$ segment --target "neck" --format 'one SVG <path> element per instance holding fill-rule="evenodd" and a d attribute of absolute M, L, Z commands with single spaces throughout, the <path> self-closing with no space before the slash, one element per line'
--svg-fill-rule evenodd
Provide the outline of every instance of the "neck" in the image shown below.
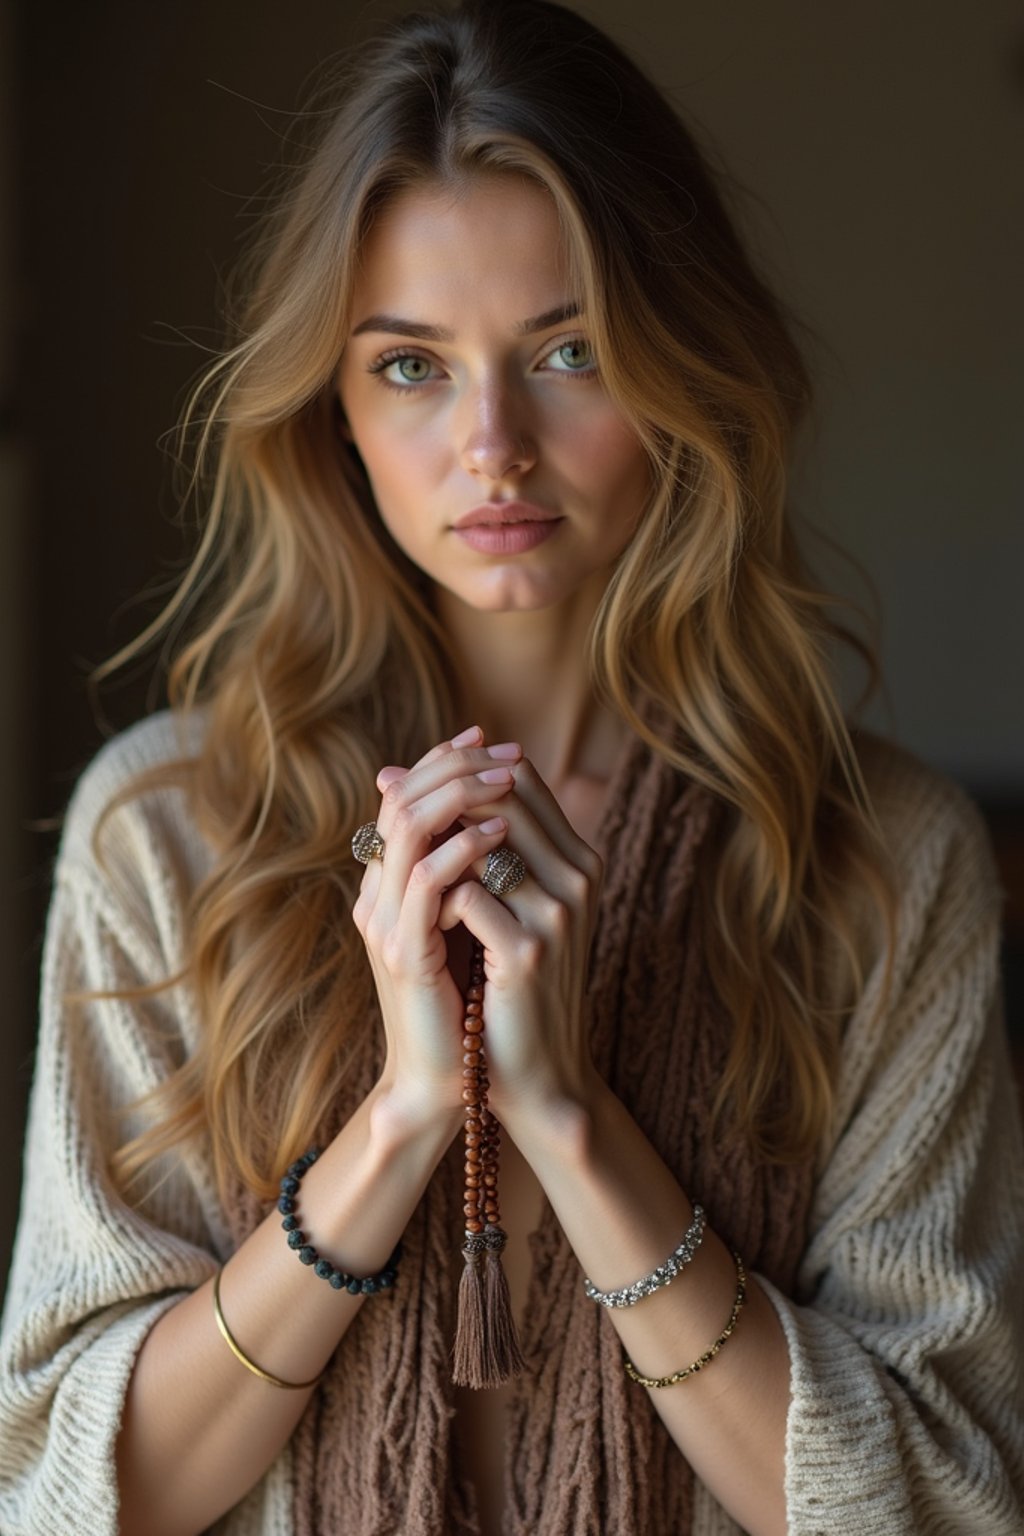
<path fill-rule="evenodd" d="M 459 725 L 479 724 L 488 743 L 515 739 L 553 792 L 575 778 L 604 779 L 624 730 L 617 716 L 595 700 L 585 661 L 587 637 L 604 585 L 596 582 L 579 590 L 570 601 L 548 609 L 510 612 L 479 612 L 440 588 L 437 593 L 437 612 L 455 654 L 461 689 L 457 701 Z"/>

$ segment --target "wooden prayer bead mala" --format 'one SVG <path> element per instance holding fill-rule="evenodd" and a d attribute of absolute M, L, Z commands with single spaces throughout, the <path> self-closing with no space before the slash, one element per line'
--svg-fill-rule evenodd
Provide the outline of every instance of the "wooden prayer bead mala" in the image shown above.
<path fill-rule="evenodd" d="M 453 1382 L 474 1387 L 498 1386 L 521 1372 L 524 1364 L 519 1347 L 501 1255 L 508 1237 L 500 1225 L 498 1186 L 500 1128 L 487 1103 L 489 1083 L 483 1040 L 484 975 L 482 945 L 473 938 L 463 1024 L 464 1173 L 465 1265 L 459 1289 L 458 1320 L 454 1351 Z"/>

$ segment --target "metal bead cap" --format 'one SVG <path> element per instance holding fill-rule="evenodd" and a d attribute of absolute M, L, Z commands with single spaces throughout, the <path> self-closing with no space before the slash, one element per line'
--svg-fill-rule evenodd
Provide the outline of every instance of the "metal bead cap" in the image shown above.
<path fill-rule="evenodd" d="M 484 873 L 481 878 L 481 884 L 492 894 L 499 897 L 509 893 L 519 886 L 527 874 L 526 866 L 521 856 L 511 849 L 503 846 L 490 852 L 487 857 Z"/>
<path fill-rule="evenodd" d="M 385 847 L 385 843 L 377 829 L 376 823 L 370 822 L 358 828 L 351 840 L 353 854 L 357 861 L 365 865 L 373 858 L 378 858 L 383 862 Z"/>

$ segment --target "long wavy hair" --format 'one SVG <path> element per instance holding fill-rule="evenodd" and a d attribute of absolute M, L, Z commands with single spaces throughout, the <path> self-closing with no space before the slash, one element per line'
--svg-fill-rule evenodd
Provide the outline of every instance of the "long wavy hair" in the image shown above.
<path fill-rule="evenodd" d="M 373 978 L 351 914 L 362 873 L 349 848 L 352 829 L 376 815 L 375 775 L 381 762 L 410 762 L 453 731 L 457 662 L 435 616 L 428 584 L 383 528 L 359 455 L 340 435 L 335 380 L 361 246 L 376 215 L 397 190 L 509 171 L 535 179 L 553 198 L 604 388 L 632 424 L 653 468 L 656 493 L 611 578 L 587 642 L 594 695 L 723 806 L 714 848 L 700 872 L 711 980 L 734 1028 L 716 1113 L 767 1159 L 812 1156 L 828 1131 L 841 1027 L 865 981 L 864 912 L 891 942 L 895 889 L 854 746 L 830 677 L 832 642 L 854 644 L 877 679 L 873 650 L 832 616 L 834 601 L 807 577 L 786 513 L 786 467 L 793 433 L 808 404 L 808 379 L 778 303 L 752 268 L 694 139 L 655 87 L 615 43 L 578 14 L 548 0 L 466 0 L 454 7 L 406 14 L 348 55 L 300 121 L 319 125 L 317 141 L 291 175 L 241 269 L 228 344 L 189 397 L 181 428 L 205 525 L 195 557 L 171 602 L 148 630 L 99 670 L 103 676 L 163 634 L 176 641 L 168 694 L 174 711 L 204 714 L 199 754 L 138 776 L 107 806 L 96 837 L 116 806 L 158 784 L 180 783 L 216 861 L 192 900 L 183 970 L 135 997 L 187 980 L 203 1021 L 199 1048 L 144 1102 L 149 1123 L 114 1154 L 113 1173 L 124 1192 L 153 1160 L 193 1138 L 208 1135 L 220 1189 L 238 1175 L 265 1197 L 336 1101 L 361 1030 L 375 1027 Z M 642 715 L 645 701 L 666 708 L 679 729 L 656 740 Z"/>

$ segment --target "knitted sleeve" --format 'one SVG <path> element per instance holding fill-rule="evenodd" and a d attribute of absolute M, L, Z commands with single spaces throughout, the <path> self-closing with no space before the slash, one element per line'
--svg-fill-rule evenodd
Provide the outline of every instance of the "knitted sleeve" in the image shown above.
<path fill-rule="evenodd" d="M 226 1253 L 216 1197 L 199 1158 L 169 1158 L 147 1173 L 138 1207 L 119 1198 L 107 1169 L 111 1151 L 144 1124 L 140 1117 L 119 1122 L 116 1111 L 167 1075 L 183 1057 L 188 1009 L 177 988 L 144 1000 L 70 1002 L 69 992 L 137 986 L 165 978 L 175 922 L 174 876 L 142 811 L 117 812 L 114 879 L 106 879 L 91 861 L 89 836 L 97 804 L 111 786 L 109 753 L 88 772 L 70 810 L 56 872 L 43 952 L 40 1025 L 24 1158 L 21 1212 L 0 1334 L 0 1528 L 6 1536 L 52 1536 L 53 1532 L 117 1536 L 118 1514 L 115 1446 L 128 1379 L 145 1335 L 163 1313 L 210 1276 Z M 285 1519 L 268 1524 L 268 1476 L 217 1528 L 238 1535 L 287 1530 Z"/>
<path fill-rule="evenodd" d="M 923 769 L 892 809 L 892 842 L 905 876 L 893 993 L 883 1016 L 872 1021 L 881 970 L 877 967 L 847 1032 L 839 1091 L 839 1133 L 819 1181 L 795 1302 L 765 1283 L 787 1334 L 792 1366 L 786 1450 L 786 1491 L 790 1536 L 1018 1536 L 1024 1526 L 1024 1413 L 1020 1377 L 1024 1354 L 1024 1166 L 1017 1101 L 1004 1033 L 999 972 L 999 892 L 984 823 L 958 788 Z"/>

